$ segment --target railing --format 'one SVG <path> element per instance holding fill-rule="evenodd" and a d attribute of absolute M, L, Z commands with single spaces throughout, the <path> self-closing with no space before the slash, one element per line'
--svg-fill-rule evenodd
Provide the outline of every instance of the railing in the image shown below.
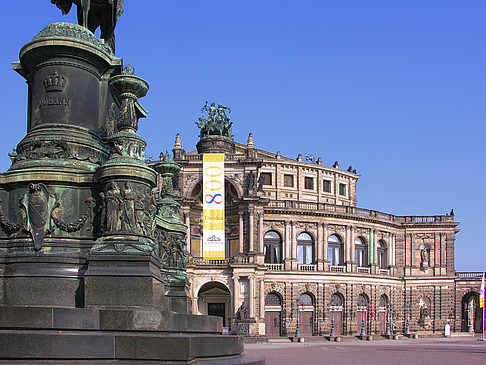
<path fill-rule="evenodd" d="M 298 267 L 298 271 L 305 271 L 309 272 L 312 271 L 316 271 L 317 267 L 317 265 L 311 264 L 299 264 Z"/>
<path fill-rule="evenodd" d="M 340 273 L 344 273 L 344 271 L 345 267 L 343 266 L 330 266 L 330 272 Z"/>
<path fill-rule="evenodd" d="M 266 268 L 270 271 L 280 271 L 284 270 L 284 264 L 265 264 Z"/>
<path fill-rule="evenodd" d="M 379 269 L 379 274 L 382 275 L 390 275 L 390 270 L 388 269 Z"/>
<path fill-rule="evenodd" d="M 196 258 L 190 258 L 189 260 L 189 264 L 201 265 L 210 266 L 225 266 L 229 264 L 230 263 L 230 259 L 218 260 L 208 260 Z"/>
<path fill-rule="evenodd" d="M 182 161 L 186 160 L 187 161 L 195 162 L 202 161 L 202 154 L 186 154 L 182 160 Z M 245 154 L 225 154 L 225 161 L 237 161 L 237 160 L 245 158 Z"/>
<path fill-rule="evenodd" d="M 275 208 L 297 209 L 315 211 L 320 211 L 347 214 L 351 214 L 383 220 L 404 223 L 420 223 L 443 222 L 454 222 L 454 216 L 447 215 L 429 216 L 397 216 L 377 211 L 351 206 L 337 205 L 325 203 L 319 203 L 305 202 L 286 200 L 273 200 L 268 203 L 268 207 Z"/>
<path fill-rule="evenodd" d="M 233 258 L 233 263 L 240 264 L 246 264 L 253 263 L 253 259 L 252 257 L 244 256 L 237 256 Z"/>
<path fill-rule="evenodd" d="M 370 268 L 368 267 L 358 267 L 357 270 L 358 273 L 365 274 L 369 274 L 370 272 Z"/>
<path fill-rule="evenodd" d="M 473 279 L 480 279 L 482 278 L 484 273 L 482 272 L 456 272 L 456 276 L 459 278 Z"/>

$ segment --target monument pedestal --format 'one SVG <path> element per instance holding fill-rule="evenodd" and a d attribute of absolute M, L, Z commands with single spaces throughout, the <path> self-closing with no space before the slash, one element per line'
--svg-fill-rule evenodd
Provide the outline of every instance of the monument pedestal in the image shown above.
<path fill-rule="evenodd" d="M 90 253 L 87 258 L 88 266 L 84 279 L 85 295 L 85 307 L 90 308 L 157 308 L 161 310 L 167 310 L 167 302 L 164 296 L 165 290 L 160 271 L 160 265 L 152 255 Z"/>

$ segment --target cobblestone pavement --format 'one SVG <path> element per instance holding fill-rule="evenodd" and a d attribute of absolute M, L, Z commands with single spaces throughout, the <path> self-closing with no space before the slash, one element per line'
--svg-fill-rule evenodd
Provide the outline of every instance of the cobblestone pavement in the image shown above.
<path fill-rule="evenodd" d="M 471 364 L 478 365 L 486 364 L 486 342 L 478 341 L 478 338 L 458 338 L 385 340 L 368 342 L 367 341 L 331 342 L 289 343 L 245 344 L 245 354 L 265 357 L 267 365 L 334 364 L 372 365 L 383 364 L 391 365 L 400 364 L 448 364 L 458 364 L 462 365 Z"/>

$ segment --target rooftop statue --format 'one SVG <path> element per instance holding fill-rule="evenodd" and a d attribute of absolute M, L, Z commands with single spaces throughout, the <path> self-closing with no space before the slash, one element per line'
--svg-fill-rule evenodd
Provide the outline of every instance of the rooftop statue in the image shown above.
<path fill-rule="evenodd" d="M 220 104 L 216 107 L 214 102 L 209 105 L 206 100 L 206 104 L 202 107 L 201 112 L 202 114 L 204 111 L 208 112 L 208 117 L 206 120 L 202 115 L 199 119 L 199 123 L 195 122 L 200 129 L 200 138 L 212 135 L 217 135 L 226 137 L 233 138 L 233 135 L 231 129 L 233 123 L 230 122 L 230 118 L 226 115 L 226 111 L 231 112 L 231 110 L 228 106 L 224 106 Z"/>
<path fill-rule="evenodd" d="M 62 11 L 63 15 L 68 14 L 73 4 L 77 5 L 77 13 L 78 23 L 89 30 L 93 33 L 99 26 L 101 30 L 101 37 L 112 50 L 115 51 L 115 37 L 114 32 L 116 24 L 123 12 L 123 0 L 50 0 L 54 4 Z"/>

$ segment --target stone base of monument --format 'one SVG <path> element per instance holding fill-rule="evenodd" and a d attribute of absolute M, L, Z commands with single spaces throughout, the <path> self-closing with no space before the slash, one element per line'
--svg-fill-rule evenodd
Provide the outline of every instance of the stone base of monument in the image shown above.
<path fill-rule="evenodd" d="M 264 364 L 264 360 L 240 355 L 243 351 L 243 341 L 241 337 L 229 336 L 221 336 L 222 321 L 219 317 L 207 316 L 199 316 L 146 309 L 118 310 L 30 307 L 0 307 L 0 363 L 50 363 L 56 362 L 67 363 L 99 363 L 121 364 L 125 363 L 150 364 L 248 364 L 257 365 Z"/>
<path fill-rule="evenodd" d="M 95 253 L 88 255 L 88 268 L 85 274 L 84 282 L 85 290 L 85 306 L 89 308 L 102 308 L 153 307 L 168 310 L 167 300 L 163 294 L 165 291 L 163 282 L 160 273 L 160 265 L 155 258 L 149 255 L 124 255 Z"/>

